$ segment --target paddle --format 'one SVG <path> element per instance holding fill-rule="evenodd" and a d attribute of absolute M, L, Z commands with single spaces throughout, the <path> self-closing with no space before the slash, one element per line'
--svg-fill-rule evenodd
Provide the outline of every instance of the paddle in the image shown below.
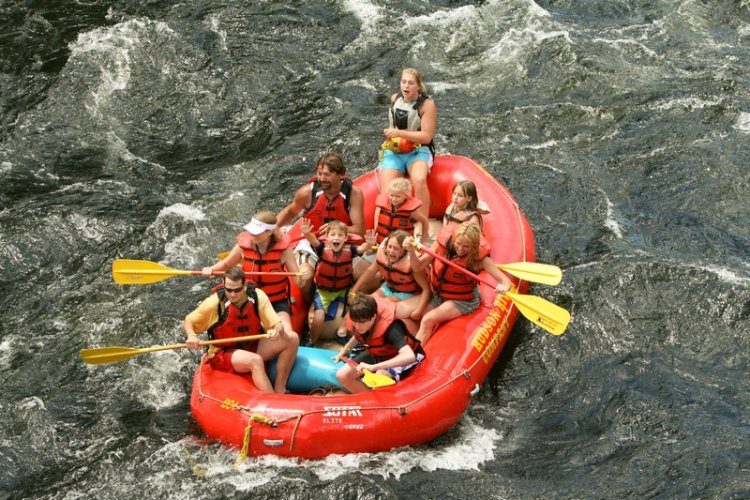
<path fill-rule="evenodd" d="M 107 347 L 84 349 L 80 350 L 80 355 L 83 361 L 89 364 L 101 364 L 125 361 L 136 355 L 159 351 L 186 348 L 188 344 L 177 344 L 151 347 L 147 348 Z M 217 344 L 249 341 L 267 338 L 269 334 L 256 335 L 232 338 L 201 341 L 199 345 L 204 346 Z"/>
<path fill-rule="evenodd" d="M 371 388 L 375 388 L 388 386 L 396 384 L 395 380 L 387 376 L 375 373 L 365 369 L 363 369 L 363 376 L 361 380 L 365 385 Z M 339 356 L 339 358 L 355 368 L 359 364 L 345 356 Z"/>
<path fill-rule="evenodd" d="M 531 321 L 547 331 L 555 335 L 559 335 L 563 333 L 569 323 L 570 317 L 570 313 L 566 310 L 538 296 L 517 294 L 512 292 L 506 292 L 504 295 L 510 298 L 522 314 Z M 449 266 L 461 271 L 479 282 L 484 284 L 494 289 L 496 287 L 490 281 L 482 278 L 459 265 L 443 257 L 422 245 L 417 243 L 416 246 L 421 250 L 439 260 Z"/>
<path fill-rule="evenodd" d="M 559 267 L 553 265 L 530 262 L 517 262 L 519 263 L 499 264 L 495 264 L 498 268 L 510 274 L 526 281 L 551 285 L 555 285 L 559 284 L 562 278 L 562 272 Z"/>
<path fill-rule="evenodd" d="M 112 271 L 114 281 L 119 284 L 149 284 L 159 282 L 174 276 L 181 275 L 186 275 L 201 276 L 201 270 L 177 270 L 155 262 L 140 260 L 117 259 L 113 262 Z M 286 276 L 297 276 L 299 273 L 287 272 L 245 272 L 247 276 L 279 275 Z M 221 271 L 214 271 L 211 276 L 221 276 L 225 273 Z"/>

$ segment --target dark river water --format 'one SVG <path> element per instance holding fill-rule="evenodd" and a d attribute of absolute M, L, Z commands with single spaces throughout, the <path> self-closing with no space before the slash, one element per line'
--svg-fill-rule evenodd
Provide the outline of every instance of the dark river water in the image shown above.
<path fill-rule="evenodd" d="M 29 0 L 0 2 L 0 378 L 4 390 L 0 408 L 0 496 L 4 498 L 546 498 L 750 498 L 750 147 L 750 1 L 681 0 L 318 1 L 308 2 L 200 0 L 194 2 Z M 107 365 L 85 365 L 78 350 L 96 346 L 146 346 L 182 342 L 181 320 L 208 291 L 205 280 L 178 276 L 154 285 L 123 287 L 112 282 L 111 263 L 118 258 L 154 260 L 178 269 L 196 269 L 214 261 L 256 209 L 280 209 L 311 173 L 317 156 L 338 150 L 355 176 L 375 167 L 389 97 L 404 66 L 420 67 L 438 107 L 437 151 L 473 157 L 511 189 L 536 233 L 538 259 L 564 268 L 564 283 L 555 287 L 536 286 L 533 292 L 572 311 L 572 321 L 565 335 L 555 338 L 522 319 L 483 388 L 456 429 L 432 443 L 385 454 L 337 456 L 315 462 L 263 457 L 235 465 L 237 451 L 206 442 L 189 413 L 189 391 L 198 353 L 174 350 Z"/>

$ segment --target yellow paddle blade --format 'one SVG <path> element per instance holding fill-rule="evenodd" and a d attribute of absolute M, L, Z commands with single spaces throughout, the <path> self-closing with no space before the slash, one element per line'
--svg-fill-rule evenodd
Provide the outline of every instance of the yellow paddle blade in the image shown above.
<path fill-rule="evenodd" d="M 228 251 L 224 251 L 226 252 L 222 252 L 218 254 L 217 255 L 218 259 L 221 260 L 225 259 L 229 254 L 230 252 Z"/>
<path fill-rule="evenodd" d="M 558 285 L 562 279 L 562 272 L 560 268 L 554 265 L 531 262 L 517 262 L 519 263 L 499 264 L 495 264 L 498 268 L 510 274 L 526 281 L 551 285 Z"/>
<path fill-rule="evenodd" d="M 388 386 L 396 384 L 395 380 L 387 376 L 375 373 L 368 370 L 363 370 L 363 376 L 361 380 L 366 385 L 371 388 L 375 388 Z"/>
<path fill-rule="evenodd" d="M 193 271 L 176 270 L 158 263 L 144 260 L 138 260 L 118 259 L 113 262 L 112 271 L 114 281 L 119 284 L 147 284 L 159 282 L 176 275 L 193 275 Z"/>
<path fill-rule="evenodd" d="M 519 310 L 526 318 L 552 334 L 559 335 L 564 332 L 570 320 L 570 314 L 567 310 L 548 301 L 538 296 L 518 294 L 506 291 L 505 295 L 511 299 Z"/>

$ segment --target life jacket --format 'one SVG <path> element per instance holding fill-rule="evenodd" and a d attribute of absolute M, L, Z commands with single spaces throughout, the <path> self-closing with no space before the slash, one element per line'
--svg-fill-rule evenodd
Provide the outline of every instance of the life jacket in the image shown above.
<path fill-rule="evenodd" d="M 397 262 L 389 263 L 384 244 L 377 249 L 377 262 L 379 266 L 381 274 L 390 289 L 396 292 L 410 293 L 415 294 L 422 290 L 414 278 L 408 254 L 405 253 Z"/>
<path fill-rule="evenodd" d="M 435 259 L 432 264 L 432 270 L 430 276 L 431 287 L 434 294 L 445 300 L 454 300 L 469 301 L 474 299 L 474 291 L 477 285 L 476 280 L 460 270 L 446 264 L 441 259 Z M 456 227 L 452 223 L 440 230 L 436 240 L 440 244 L 436 253 L 461 267 L 473 272 L 474 270 L 467 267 L 466 257 L 459 257 L 454 255 L 450 243 L 450 237 Z M 482 236 L 480 242 L 478 261 L 489 255 L 489 245 Z"/>
<path fill-rule="evenodd" d="M 210 339 L 225 339 L 262 333 L 262 327 L 258 307 L 258 297 L 252 284 L 248 284 L 247 291 L 248 299 L 241 308 L 234 306 L 226 297 L 223 283 L 214 288 L 219 298 L 218 308 L 219 320 L 208 329 L 208 335 Z M 258 341 L 254 341 L 250 343 L 243 343 L 241 347 L 254 351 Z M 220 344 L 222 349 L 235 348 L 241 345 L 237 343 Z"/>
<path fill-rule="evenodd" d="M 382 299 L 377 300 L 378 308 L 377 318 L 371 330 L 364 335 L 357 333 L 353 326 L 351 318 L 347 314 L 345 322 L 347 331 L 356 338 L 359 343 L 371 354 L 380 361 L 383 361 L 394 357 L 398 354 L 398 350 L 393 345 L 386 342 L 385 334 L 389 327 L 396 321 L 401 321 L 396 318 L 396 312 L 397 302 Z M 415 353 L 423 353 L 420 341 L 407 332 L 405 337 L 407 343 Z"/>
<path fill-rule="evenodd" d="M 341 178 L 342 184 L 340 192 L 335 196 L 333 200 L 329 200 L 325 195 L 317 176 L 313 176 L 310 180 L 311 192 L 312 196 L 310 205 L 305 210 L 303 216 L 310 219 L 313 231 L 317 236 L 320 226 L 333 220 L 339 220 L 349 227 L 352 223 L 349 213 L 353 184 L 351 179 L 345 176 Z"/>
<path fill-rule="evenodd" d="M 319 256 L 319 260 L 316 266 L 314 279 L 317 286 L 321 289 L 327 291 L 336 291 L 343 290 L 352 286 L 353 282 L 353 267 L 352 263 L 354 255 L 351 246 L 345 244 L 339 253 L 335 253 L 329 245 L 324 246 L 322 251 Z"/>
<path fill-rule="evenodd" d="M 482 212 L 478 210 L 473 210 L 465 209 L 452 214 L 446 211 L 444 215 L 444 224 L 453 223 L 459 224 L 471 218 L 475 215 L 478 216 L 480 228 L 483 224 Z"/>
<path fill-rule="evenodd" d="M 416 131 L 421 130 L 421 118 L 419 111 L 424 101 L 431 98 L 425 95 L 420 95 L 414 103 L 407 103 L 400 94 L 389 110 L 389 124 L 391 128 L 396 128 L 401 130 Z M 428 146 L 434 157 L 434 141 L 427 144 L 423 146 Z"/>
<path fill-rule="evenodd" d="M 261 256 L 253 236 L 248 232 L 242 232 L 237 237 L 237 242 L 243 252 L 242 269 L 246 272 L 284 272 L 285 268 L 282 259 L 282 253 L 290 246 L 290 237 L 285 233 L 281 233 L 281 239 L 272 245 Z M 266 293 L 271 302 L 288 299 L 291 291 L 288 276 L 276 275 L 262 276 L 250 275 L 247 279 Z"/>
<path fill-rule="evenodd" d="M 393 231 L 397 229 L 401 229 L 413 236 L 414 230 L 414 222 L 412 216 L 413 212 L 422 206 L 422 201 L 414 197 L 407 198 L 401 206 L 394 210 L 388 194 L 386 193 L 380 193 L 376 199 L 376 204 L 380 209 L 376 230 L 377 234 L 377 242 L 380 243 Z"/>

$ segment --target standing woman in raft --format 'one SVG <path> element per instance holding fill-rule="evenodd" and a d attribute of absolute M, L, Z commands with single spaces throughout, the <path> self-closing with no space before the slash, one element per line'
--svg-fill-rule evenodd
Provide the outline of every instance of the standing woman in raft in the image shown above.
<path fill-rule="evenodd" d="M 389 126 L 384 131 L 385 138 L 380 163 L 380 187 L 384 192 L 388 188 L 390 181 L 396 178 L 408 176 L 413 184 L 415 197 L 423 202 L 419 210 L 425 217 L 429 217 L 430 196 L 427 184 L 427 177 L 433 162 L 434 152 L 433 140 L 437 119 L 437 109 L 435 103 L 427 94 L 427 87 L 423 82 L 421 72 L 412 68 L 407 68 L 402 71 L 400 82 L 400 93 L 396 93 L 391 96 L 391 106 L 389 110 Z"/>

